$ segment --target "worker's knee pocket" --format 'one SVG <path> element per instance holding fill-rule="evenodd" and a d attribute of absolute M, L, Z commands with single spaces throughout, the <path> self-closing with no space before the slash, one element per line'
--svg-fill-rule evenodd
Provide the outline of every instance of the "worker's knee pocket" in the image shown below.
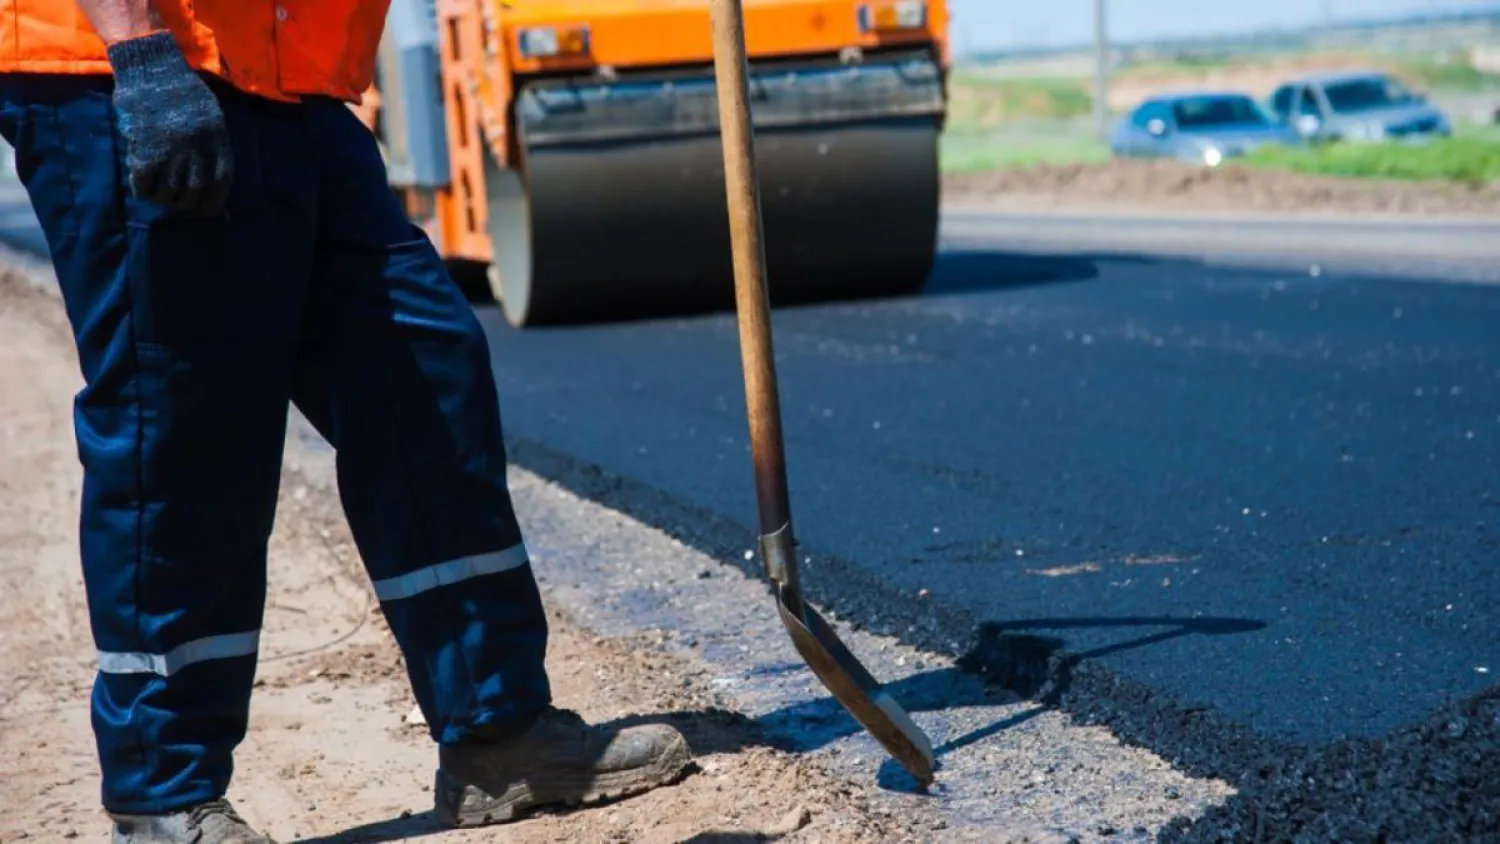
<path fill-rule="evenodd" d="M 137 342 L 180 349 L 220 346 L 254 346 L 280 342 L 297 334 L 303 285 L 297 275 L 307 267 L 285 253 L 297 252 L 283 239 L 261 175 L 258 134 L 247 116 L 230 107 L 227 112 L 235 148 L 236 174 L 226 210 L 212 216 L 200 216 L 129 196 L 122 184 L 117 200 L 124 213 L 126 251 L 123 272 L 131 300 Z"/>
<path fill-rule="evenodd" d="M 431 242 L 419 228 L 411 226 L 411 237 L 390 244 L 382 250 L 380 274 L 387 289 L 394 318 L 403 334 L 416 338 L 443 336 L 462 341 L 484 343 L 483 331 L 468 301 L 449 275 L 444 261 Z"/>
<path fill-rule="evenodd" d="M 226 282 L 217 269 L 224 262 L 210 257 L 224 255 L 228 249 L 228 229 L 220 219 L 196 220 L 163 219 L 152 221 L 133 219 L 126 226 L 127 249 L 123 272 L 132 305 L 136 343 L 147 346 L 168 346 L 176 339 L 206 322 L 202 309 L 195 306 L 206 288 Z"/>

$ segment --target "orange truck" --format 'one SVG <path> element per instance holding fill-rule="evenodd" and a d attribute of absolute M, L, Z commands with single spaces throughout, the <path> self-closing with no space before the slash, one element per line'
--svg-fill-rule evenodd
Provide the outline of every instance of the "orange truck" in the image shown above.
<path fill-rule="evenodd" d="M 384 146 L 391 184 L 414 221 L 428 232 L 462 283 L 493 294 L 512 325 L 527 326 L 700 312 L 732 304 L 733 286 L 707 0 L 393 0 L 375 85 L 361 112 Z M 777 304 L 900 294 L 921 288 L 934 265 L 939 210 L 938 140 L 946 115 L 949 60 L 946 0 L 744 0 L 751 92 L 772 299 Z"/>

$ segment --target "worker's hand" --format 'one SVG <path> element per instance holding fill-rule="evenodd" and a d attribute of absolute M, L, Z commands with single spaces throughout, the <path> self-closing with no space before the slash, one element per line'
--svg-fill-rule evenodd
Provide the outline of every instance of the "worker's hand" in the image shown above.
<path fill-rule="evenodd" d="M 226 120 L 215 95 L 187 63 L 169 32 L 160 32 L 116 42 L 107 49 L 115 77 L 114 105 L 126 147 L 126 163 L 131 188 L 136 197 L 189 213 L 213 216 L 224 208 L 235 171 Z"/>

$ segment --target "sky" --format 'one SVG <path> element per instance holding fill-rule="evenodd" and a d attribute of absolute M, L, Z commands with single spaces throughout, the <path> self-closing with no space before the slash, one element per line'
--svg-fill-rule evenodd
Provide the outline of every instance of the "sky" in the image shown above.
<path fill-rule="evenodd" d="M 1107 0 L 1110 35 L 1121 40 L 1243 32 L 1271 27 L 1292 29 L 1324 21 L 1344 21 L 1422 12 L 1449 12 L 1479 10 L 1500 10 L 1500 0 Z M 952 19 L 953 46 L 959 53 L 982 49 L 1066 45 L 1092 40 L 1094 0 L 947 0 Z"/>

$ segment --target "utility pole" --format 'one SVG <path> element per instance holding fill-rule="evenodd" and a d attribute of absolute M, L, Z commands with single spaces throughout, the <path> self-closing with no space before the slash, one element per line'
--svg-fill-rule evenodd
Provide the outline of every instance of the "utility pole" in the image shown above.
<path fill-rule="evenodd" d="M 1095 0 L 1095 29 L 1096 67 L 1094 101 L 1094 115 L 1096 131 L 1101 140 L 1107 140 L 1109 135 L 1109 121 L 1108 98 L 1110 50 L 1106 22 L 1106 0 Z"/>

